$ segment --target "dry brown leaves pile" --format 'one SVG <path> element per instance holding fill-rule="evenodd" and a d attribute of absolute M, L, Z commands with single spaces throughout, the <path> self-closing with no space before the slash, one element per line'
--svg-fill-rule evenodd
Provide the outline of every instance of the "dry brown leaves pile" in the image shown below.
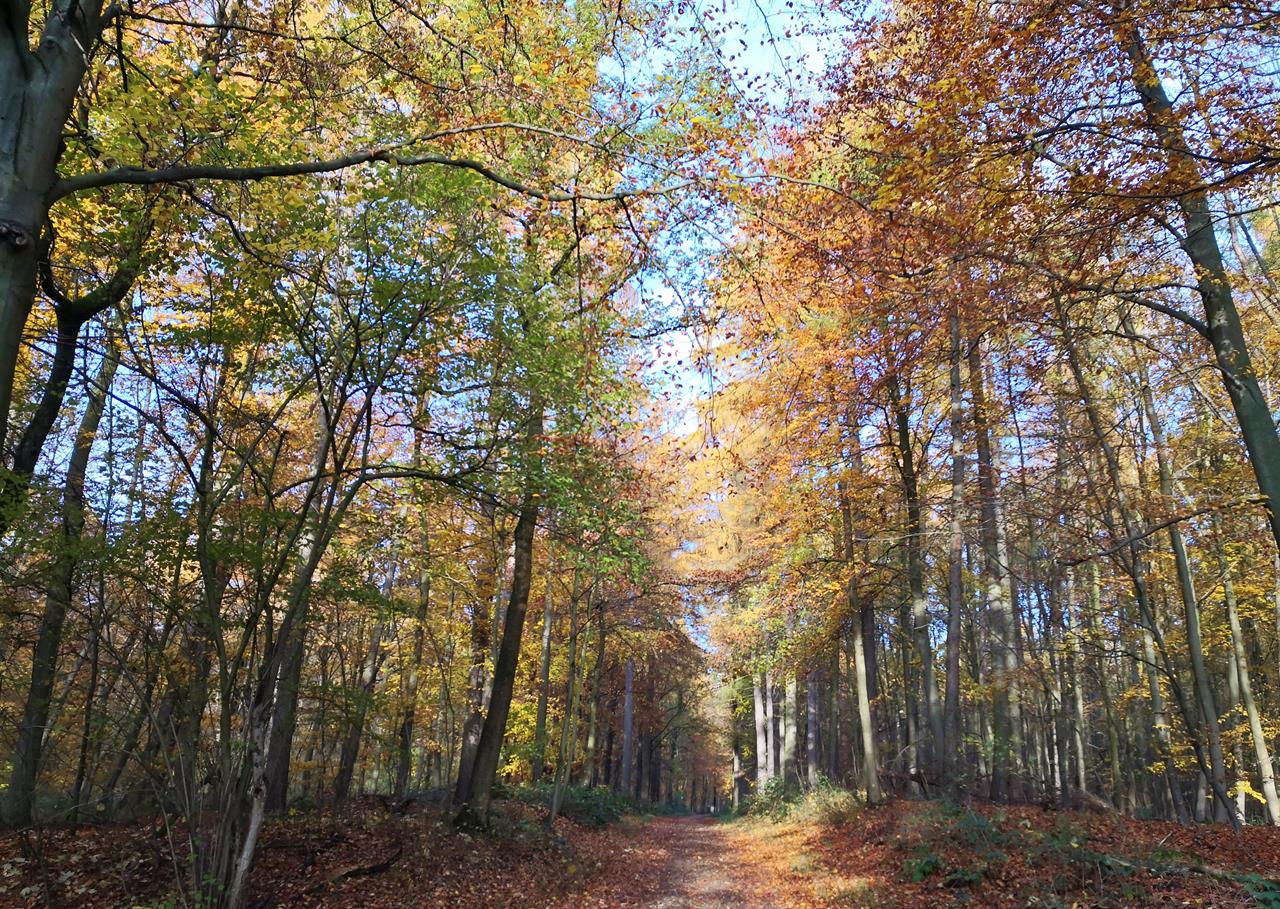
<path fill-rule="evenodd" d="M 950 809 L 937 803 L 897 802 L 858 814 L 842 828 L 803 822 L 748 821 L 726 824 L 703 819 L 632 820 L 600 830 L 558 820 L 554 832 L 543 830 L 536 809 L 506 802 L 497 832 L 473 836 L 452 830 L 431 810 L 399 817 L 369 803 L 340 814 L 316 814 L 278 819 L 267 828 L 251 882 L 250 909 L 281 907 L 396 909 L 442 907 L 578 909 L 631 906 L 664 909 L 812 909 L 819 906 L 912 909 L 946 906 L 1019 907 L 1243 907 L 1257 905 L 1235 874 L 1280 875 L 1280 829 L 1250 827 L 1238 838 L 1221 826 L 1183 828 L 1171 823 L 1134 821 L 1114 815 L 981 805 Z M 0 907 L 82 907 L 90 909 L 161 905 L 174 893 L 179 871 L 168 831 L 142 826 L 88 826 L 0 836 Z"/>

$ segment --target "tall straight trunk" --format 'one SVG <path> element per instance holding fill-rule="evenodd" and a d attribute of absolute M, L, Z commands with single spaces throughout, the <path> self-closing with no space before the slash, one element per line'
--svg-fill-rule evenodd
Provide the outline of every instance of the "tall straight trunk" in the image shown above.
<path fill-rule="evenodd" d="M 840 728 L 840 635 L 838 631 L 832 638 L 827 675 L 827 714 L 828 720 L 824 740 L 824 771 L 829 781 L 836 782 L 840 777 L 839 754 Z"/>
<path fill-rule="evenodd" d="M 90 672 L 82 714 L 82 722 L 76 772 L 71 792 L 71 811 L 69 819 L 74 826 L 80 818 L 82 803 L 87 796 L 86 785 L 90 749 L 93 736 L 94 709 L 100 674 L 101 626 L 96 620 L 91 623 L 90 634 Z"/>
<path fill-rule="evenodd" d="M 810 671 L 806 678 L 806 780 L 810 786 L 815 786 L 819 783 L 821 754 L 820 743 L 820 730 L 819 689 L 818 672 Z"/>
<path fill-rule="evenodd" d="M 618 776 L 614 771 L 614 759 L 616 731 L 615 724 L 617 709 L 617 699 L 616 694 L 611 694 L 605 706 L 606 732 L 604 738 L 604 746 L 601 764 L 601 781 L 604 786 L 616 791 L 618 787 Z"/>
<path fill-rule="evenodd" d="M 731 805 L 734 811 L 738 811 L 741 801 L 742 781 L 742 774 L 740 744 L 737 738 L 737 730 L 735 725 L 733 731 L 731 772 L 732 776 Z"/>
<path fill-rule="evenodd" d="M 597 758 L 601 708 L 603 671 L 606 655 L 606 625 L 605 600 L 603 596 L 598 595 L 596 608 L 597 620 L 595 644 L 595 657 L 591 673 L 591 698 L 588 715 L 588 727 L 581 783 L 584 787 L 596 786 L 599 776 L 599 770 Z"/>
<path fill-rule="evenodd" d="M 1129 12 L 1118 11 L 1115 28 L 1117 39 L 1130 64 L 1130 78 L 1142 104 L 1148 127 L 1157 139 L 1165 172 L 1173 184 L 1172 196 L 1181 216 L 1183 231 L 1178 241 L 1194 269 L 1196 286 L 1206 315 L 1201 330 L 1213 348 L 1216 364 L 1232 406 L 1267 513 L 1274 541 L 1280 547 L 1280 440 L 1274 418 L 1254 370 L 1216 232 L 1216 226 L 1197 153 L 1191 147 L 1141 33 L 1138 20 Z"/>
<path fill-rule="evenodd" d="M 473 788 L 473 777 L 476 754 L 485 720 L 486 693 L 489 689 L 488 663 L 491 636 L 497 632 L 490 624 L 490 608 L 496 597 L 502 570 L 497 539 L 497 517 L 492 507 L 486 504 L 483 508 L 490 533 L 489 545 L 482 550 L 482 560 L 477 571 L 477 589 L 470 605 L 470 664 L 468 672 L 467 702 L 468 710 L 463 724 L 454 801 L 460 806 L 465 805 Z"/>
<path fill-rule="evenodd" d="M 581 566 L 575 566 L 569 606 L 569 622 L 567 685 L 564 714 L 557 756 L 555 778 L 546 826 L 552 826 L 562 806 L 566 788 L 570 783 L 576 738 L 579 688 L 578 683 L 578 607 L 581 594 Z"/>
<path fill-rule="evenodd" d="M 1274 769 L 1259 710 L 1253 692 L 1244 636 L 1240 620 L 1232 570 L 1223 547 L 1221 536 L 1217 531 L 1218 519 L 1216 513 L 1213 517 L 1215 550 L 1222 579 L 1224 600 L 1231 637 L 1233 662 L 1237 675 L 1240 699 L 1248 721 L 1264 799 L 1270 823 L 1280 826 L 1280 796 L 1277 792 Z"/>
<path fill-rule="evenodd" d="M 396 798 L 405 798 L 409 790 L 417 712 L 417 708 L 425 643 L 425 627 L 429 613 L 430 595 L 430 569 L 424 566 L 420 572 L 417 609 L 414 618 L 410 664 L 405 683 L 404 697 L 405 704 L 397 734 L 397 760 L 394 787 Z"/>
<path fill-rule="evenodd" d="M 765 696 L 766 730 L 767 745 L 766 762 L 768 778 L 773 779 L 780 776 L 780 766 L 779 759 L 780 751 L 776 711 L 776 688 L 771 670 L 765 672 Z"/>
<path fill-rule="evenodd" d="M 545 586 L 540 660 L 538 679 L 538 698 L 536 712 L 534 740 L 534 751 L 531 768 L 532 782 L 536 784 L 541 780 L 544 771 L 547 740 L 547 721 L 549 698 L 553 610 L 552 583 L 555 573 L 554 553 L 549 552 L 547 581 Z"/>
<path fill-rule="evenodd" d="M 432 560 L 429 518 L 425 502 L 419 504 L 419 553 L 420 563 L 417 586 L 417 607 L 412 624 L 412 649 L 404 686 L 404 707 L 397 735 L 397 761 L 394 785 L 394 792 L 397 798 L 404 799 L 409 790 L 421 673 L 425 647 L 425 631 L 431 603 L 431 574 Z M 415 432 L 415 466 L 422 466 L 422 432 Z"/>
<path fill-rule="evenodd" d="M 990 418 L 987 407 L 984 364 L 980 341 L 975 341 L 969 351 L 969 369 L 980 503 L 980 519 L 985 597 L 992 634 L 992 755 L 990 797 L 997 802 L 1007 800 L 1015 757 L 1019 750 L 1012 692 L 1017 667 L 1014 637 L 1015 610 L 1011 600 L 1007 564 L 1004 559 L 999 514 L 999 491 L 992 449 Z"/>
<path fill-rule="evenodd" d="M 782 778 L 789 787 L 800 782 L 800 771 L 797 756 L 800 740 L 799 734 L 800 692 L 800 681 L 796 679 L 795 673 L 791 673 L 782 689 Z"/>
<path fill-rule="evenodd" d="M 762 791 L 770 779 L 769 742 L 767 727 L 767 717 L 764 692 L 768 690 L 759 672 L 752 675 L 753 685 L 753 695 L 756 754 L 756 791 Z"/>
<path fill-rule="evenodd" d="M 943 733 L 944 777 L 947 788 L 953 791 L 963 788 L 961 776 L 964 770 L 961 740 L 960 665 L 964 600 L 963 569 L 964 547 L 964 486 L 962 358 L 960 329 L 958 313 L 953 306 L 950 316 L 949 378 L 951 485 L 948 554 L 948 599 L 947 632 L 945 648 L 946 676 L 943 711 Z"/>
<path fill-rule="evenodd" d="M 1232 750 L 1235 785 L 1236 812 L 1241 819 L 1242 824 L 1247 822 L 1248 811 L 1246 787 L 1248 783 L 1249 776 L 1242 746 L 1239 736 L 1233 736 L 1231 746 Z M 1229 712 L 1242 706 L 1238 666 L 1234 659 L 1229 659 L 1227 669 L 1228 700 L 1230 705 Z"/>
<path fill-rule="evenodd" d="M 851 637 L 850 648 L 853 653 L 856 694 L 861 741 L 863 775 L 868 804 L 877 805 L 882 801 L 875 725 L 871 705 L 877 696 L 876 681 L 875 641 L 876 627 L 874 613 L 871 602 L 861 597 L 858 572 L 851 568 L 846 590 Z M 866 542 L 860 524 L 850 510 L 847 523 L 846 546 L 851 564 L 855 547 L 865 550 Z M 855 472 L 861 474 L 863 467 L 861 446 L 857 427 L 852 425 L 849 435 L 851 466 Z"/>
<path fill-rule="evenodd" d="M 487 819 L 512 697 L 532 578 L 535 532 L 540 511 L 541 491 L 531 487 L 525 490 L 514 534 L 514 565 L 510 595 L 504 619 L 503 634 L 494 670 L 490 701 L 476 750 L 473 771 L 461 802 L 460 818 L 469 823 L 485 823 Z M 528 449 L 532 451 L 542 444 L 544 414 L 541 404 L 536 404 L 527 432 Z"/>
<path fill-rule="evenodd" d="M 1082 676 L 1082 666 L 1083 662 L 1081 629 L 1082 623 L 1078 621 L 1075 614 L 1076 608 L 1074 601 L 1075 577 L 1074 571 L 1068 578 L 1067 594 L 1064 610 L 1068 648 L 1067 656 L 1072 693 L 1072 742 L 1075 758 L 1075 785 L 1082 795 L 1088 792 L 1086 747 L 1087 733 Z"/>
<path fill-rule="evenodd" d="M 784 686 L 784 700 L 781 719 L 783 729 L 781 763 L 783 780 L 787 786 L 795 786 L 799 781 L 797 757 L 798 743 L 798 679 L 794 671 L 790 671 Z M 788 612 L 786 619 L 788 635 L 792 634 L 794 627 L 794 616 Z"/>
<path fill-rule="evenodd" d="M 64 482 L 59 549 L 49 583 L 32 660 L 30 681 L 14 752 L 6 803 L 6 819 L 11 825 L 31 824 L 35 788 L 50 712 L 50 706 L 65 618 L 72 602 L 75 574 L 81 555 L 79 550 L 86 517 L 84 484 L 92 449 L 105 408 L 106 398 L 118 365 L 118 355 L 112 344 L 104 355 L 97 374 L 89 388 L 88 399 L 75 439 Z"/>
<path fill-rule="evenodd" d="M 628 656 L 625 668 L 624 681 L 623 728 L 623 739 L 621 751 L 621 762 L 620 775 L 622 792 L 630 794 L 632 790 L 634 766 L 635 737 L 634 732 L 634 686 L 635 666 L 634 657 Z"/>
<path fill-rule="evenodd" d="M 924 575 L 924 531 L 917 471 L 909 418 L 897 375 L 890 377 L 889 388 L 890 405 L 895 415 L 898 461 L 908 519 L 906 546 L 907 552 L 907 577 L 911 601 L 910 618 L 911 636 L 920 666 L 920 677 L 928 736 L 921 741 L 920 766 L 935 781 L 940 778 L 944 736 L 943 708 L 938 695 Z"/>
<path fill-rule="evenodd" d="M 882 802 L 876 738 L 871 706 L 871 686 L 864 646 L 862 616 L 868 607 L 862 603 L 856 577 L 850 579 L 847 592 L 851 615 L 852 646 L 855 668 L 858 710 L 861 736 L 863 773 L 868 803 L 874 805 Z"/>

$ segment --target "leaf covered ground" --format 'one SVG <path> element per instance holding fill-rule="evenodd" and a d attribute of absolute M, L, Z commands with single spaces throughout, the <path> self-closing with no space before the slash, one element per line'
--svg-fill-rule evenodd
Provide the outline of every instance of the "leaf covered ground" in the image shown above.
<path fill-rule="evenodd" d="M 799 814 L 781 821 L 751 818 L 728 822 L 699 818 L 632 818 L 601 828 L 561 819 L 552 833 L 542 828 L 537 807 L 508 802 L 492 834 L 456 833 L 429 809 L 399 817 L 371 804 L 342 814 L 301 815 L 277 820 L 268 827 L 253 878 L 250 909 L 285 907 L 396 909 L 440 907 L 590 909 L 619 906 L 665 909 L 811 909 L 816 906 L 903 909 L 950 906 L 1028 907 L 1273 907 L 1262 879 L 1280 873 L 1280 829 L 1250 828 L 1237 838 L 1223 827 L 1182 828 L 1170 823 L 1134 821 L 1113 815 L 903 801 L 834 818 Z M 0 907 L 83 907 L 87 909 L 171 905 L 176 870 L 168 831 L 161 827 L 116 825 L 6 834 L 0 841 Z"/>

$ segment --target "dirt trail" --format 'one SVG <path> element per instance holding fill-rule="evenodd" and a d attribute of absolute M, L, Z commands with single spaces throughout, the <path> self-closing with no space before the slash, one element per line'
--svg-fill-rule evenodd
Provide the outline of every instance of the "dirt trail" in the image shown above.
<path fill-rule="evenodd" d="M 786 896 L 792 885 L 779 870 L 787 858 L 780 853 L 762 858 L 759 849 L 749 851 L 729 827 L 708 818 L 665 818 L 654 820 L 637 830 L 616 858 L 617 865 L 586 884 L 582 892 L 566 896 L 556 909 L 605 906 L 644 907 L 651 909 L 781 909 L 791 903 Z"/>

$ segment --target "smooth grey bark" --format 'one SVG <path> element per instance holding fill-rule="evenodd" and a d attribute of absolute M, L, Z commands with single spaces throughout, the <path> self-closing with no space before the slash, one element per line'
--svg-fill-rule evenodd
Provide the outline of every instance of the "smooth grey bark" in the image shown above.
<path fill-rule="evenodd" d="M 597 620 L 595 644 L 595 658 L 591 673 L 591 697 L 589 709 L 587 736 L 585 745 L 584 764 L 581 777 L 581 785 L 585 787 L 597 785 L 599 770 L 597 760 L 601 704 L 603 695 L 602 687 L 603 669 L 606 657 L 606 638 L 607 634 L 605 597 L 597 595 Z"/>
<path fill-rule="evenodd" d="M 47 589 L 36 645 L 32 657 L 31 676 L 15 747 L 6 802 L 6 821 L 17 826 L 31 824 L 35 786 L 46 734 L 57 662 L 66 616 L 72 602 L 75 574 L 82 555 L 80 549 L 86 517 L 85 484 L 87 469 L 104 410 L 107 395 L 118 365 L 118 352 L 110 347 L 103 357 L 96 376 L 89 386 L 88 400 L 76 435 L 64 483 L 59 550 Z"/>
<path fill-rule="evenodd" d="M 850 620 L 851 648 L 853 652 L 855 681 L 862 752 L 862 767 L 867 800 L 872 806 L 882 801 L 879 773 L 878 754 L 872 704 L 877 695 L 876 680 L 875 643 L 873 637 L 876 631 L 875 618 L 871 602 L 861 597 L 858 571 L 851 570 L 846 591 Z M 856 515 L 849 511 L 849 550 L 851 563 L 855 548 L 866 548 L 865 536 Z M 863 466 L 861 445 L 857 425 L 852 425 L 849 434 L 851 468 L 857 473 L 861 473 Z"/>
<path fill-rule="evenodd" d="M 486 823 L 508 718 L 532 578 L 533 544 L 539 511 L 538 496 L 532 492 L 525 494 L 515 532 L 515 566 L 510 597 L 504 618 L 503 633 L 492 677 L 490 700 L 476 746 L 473 765 L 467 788 L 461 790 L 459 819 L 470 824 Z M 534 420 L 538 425 L 537 435 L 541 435 L 541 415 Z"/>
<path fill-rule="evenodd" d="M 544 770 L 547 741 L 547 719 L 549 698 L 553 608 L 552 593 L 552 580 L 555 575 L 555 561 L 553 552 L 549 552 L 548 557 L 549 568 L 547 581 L 544 593 L 544 602 L 540 661 L 538 679 L 538 697 L 536 713 L 534 740 L 534 751 L 531 770 L 532 782 L 536 784 L 541 780 Z"/>
<path fill-rule="evenodd" d="M 762 791 L 770 779 L 770 770 L 768 758 L 769 742 L 767 731 L 767 717 L 764 700 L 764 684 L 759 673 L 753 673 L 752 678 L 756 756 L 756 791 Z"/>
<path fill-rule="evenodd" d="M 794 671 L 790 671 L 783 687 L 783 700 L 781 721 L 782 731 L 781 771 L 785 783 L 790 787 L 799 783 L 797 756 L 798 740 L 798 680 Z M 794 620 L 788 615 L 788 630 L 790 631 Z"/>
<path fill-rule="evenodd" d="M 578 647 L 579 627 L 579 602 L 581 595 L 581 567 L 575 566 L 569 605 L 569 638 L 567 643 L 569 657 L 567 671 L 565 713 L 562 722 L 551 802 L 546 823 L 547 828 L 552 827 L 562 805 L 566 789 L 570 781 L 575 749 L 579 691 L 578 677 L 579 661 Z"/>
<path fill-rule="evenodd" d="M 824 759 L 824 771 L 828 779 L 833 782 L 840 778 L 839 752 L 840 730 L 840 634 L 838 630 L 832 637 L 828 666 L 826 688 L 828 721 L 823 739 Z"/>
<path fill-rule="evenodd" d="M 633 785 L 634 763 L 634 682 L 635 668 L 634 657 L 628 656 L 625 668 L 624 679 L 623 728 L 623 740 L 620 761 L 620 773 L 622 792 L 631 793 Z"/>
<path fill-rule="evenodd" d="M 863 645 L 863 627 L 860 618 L 863 608 L 856 578 L 851 578 L 848 588 L 848 599 L 854 619 L 851 623 L 852 647 L 853 652 L 862 748 L 862 765 L 868 804 L 875 805 L 882 801 L 876 739 L 871 707 L 870 688 L 867 662 Z"/>
<path fill-rule="evenodd" d="M 819 688 L 818 673 L 812 670 L 807 674 L 806 685 L 806 780 L 811 787 L 818 784 L 821 772 L 820 763 L 821 752 L 820 743 L 820 730 L 821 722 L 819 706 Z"/>
<path fill-rule="evenodd" d="M 952 792 L 963 788 L 961 776 L 965 767 L 961 746 L 961 724 L 960 675 L 964 595 L 963 572 L 964 542 L 964 486 L 965 464 L 963 449 L 964 419 L 961 336 L 958 313 L 954 307 L 949 316 L 949 410 L 951 477 L 951 490 L 949 506 L 947 632 L 945 646 L 946 674 L 943 709 L 943 734 L 942 743 L 944 783 Z"/>
<path fill-rule="evenodd" d="M 272 711 L 265 763 L 266 783 L 266 811 L 282 812 L 287 805 L 293 742 L 296 731 L 302 672 L 305 661 L 307 633 L 310 623 L 310 581 L 298 588 L 298 614 L 292 626 L 293 632 L 281 653 L 281 662 Z M 325 508 L 325 496 L 316 494 L 310 501 L 308 528 L 304 531 L 294 570 L 301 576 L 315 571 L 309 567 L 315 555 L 315 536 Z M 314 477 L 323 475 L 331 453 L 332 436 L 324 407 L 318 407 L 315 416 L 316 423 L 311 466 Z"/>
<path fill-rule="evenodd" d="M 980 502 L 980 522 L 985 598 L 992 635 L 992 750 L 990 796 L 995 801 L 1006 801 L 1009 796 L 1010 781 L 1018 752 L 1014 678 L 1017 671 L 1016 652 L 1013 641 L 1016 618 L 1004 556 L 999 504 L 999 484 L 992 448 L 990 420 L 987 409 L 985 372 L 980 340 L 974 340 L 969 351 L 969 374 Z"/>
<path fill-rule="evenodd" d="M 1072 690 L 1072 745 L 1075 757 L 1075 784 L 1081 793 L 1088 793 L 1088 786 L 1086 740 L 1088 736 L 1084 698 L 1082 673 L 1083 657 L 1082 652 L 1083 646 L 1081 629 L 1082 623 L 1076 617 L 1076 606 L 1074 601 L 1075 577 L 1074 572 L 1068 576 L 1066 601 L 1064 611 L 1068 649 L 1067 653 L 1068 667 Z"/>

